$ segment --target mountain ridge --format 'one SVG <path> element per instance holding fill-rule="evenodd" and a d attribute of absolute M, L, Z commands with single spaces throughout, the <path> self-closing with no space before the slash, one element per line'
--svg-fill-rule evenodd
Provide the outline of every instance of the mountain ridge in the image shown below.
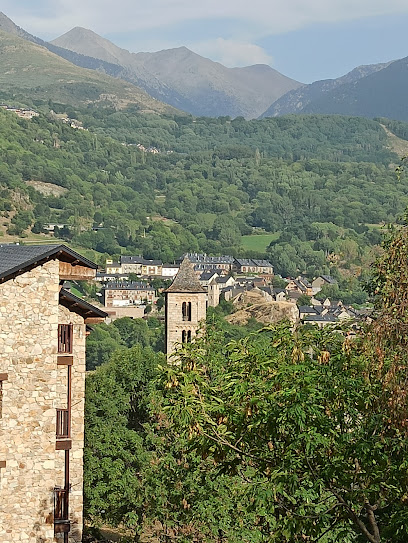
<path fill-rule="evenodd" d="M 110 105 L 119 109 L 132 105 L 136 106 L 140 111 L 162 113 L 182 113 L 169 106 L 161 103 L 137 87 L 99 71 L 79 67 L 51 51 L 28 34 L 32 39 L 21 36 L 27 34 L 13 23 L 11 25 L 5 16 L 0 16 L 0 84 L 3 92 L 12 92 L 17 98 L 19 94 L 29 95 L 31 99 L 37 99 L 48 100 L 51 95 L 54 100 L 74 105 L 99 104 Z"/>
<path fill-rule="evenodd" d="M 392 64 L 397 61 L 389 61 L 389 62 L 358 66 L 346 74 L 336 79 L 329 79 L 317 81 L 294 90 L 290 91 L 271 105 L 259 118 L 273 117 L 287 114 L 300 113 L 337 113 L 337 111 L 320 111 L 317 104 L 322 101 L 330 103 L 330 97 L 338 92 L 344 92 L 348 85 L 352 86 L 370 76 L 388 68 Z M 345 109 L 343 114 L 354 114 Z M 383 116 L 379 114 L 373 114 L 372 117 Z"/>
<path fill-rule="evenodd" d="M 265 104 L 269 104 L 293 88 L 297 88 L 301 83 L 286 77 L 267 65 L 261 65 L 262 69 L 251 66 L 240 68 L 228 68 L 219 63 L 201 56 L 184 46 L 171 49 L 166 49 L 153 53 L 143 52 L 133 53 L 121 48 L 90 30 L 78 26 L 50 42 L 54 45 L 82 54 L 90 55 L 106 62 L 117 63 L 125 70 L 119 76 L 139 86 L 156 98 L 197 116 L 224 116 L 252 118 L 256 117 L 265 110 Z"/>

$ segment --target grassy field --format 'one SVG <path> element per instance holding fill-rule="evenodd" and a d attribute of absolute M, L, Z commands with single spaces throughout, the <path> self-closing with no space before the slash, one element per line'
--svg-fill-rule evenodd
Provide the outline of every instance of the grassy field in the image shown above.
<path fill-rule="evenodd" d="M 279 233 L 270 233 L 268 234 L 250 235 L 242 236 L 242 240 L 241 238 L 243 248 L 247 250 L 251 250 L 260 252 L 264 252 L 268 246 L 272 241 L 276 241 L 279 237 Z"/>

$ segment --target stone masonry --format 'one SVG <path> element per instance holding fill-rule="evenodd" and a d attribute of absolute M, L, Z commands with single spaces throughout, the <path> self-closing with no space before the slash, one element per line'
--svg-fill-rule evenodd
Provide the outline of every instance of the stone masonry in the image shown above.
<path fill-rule="evenodd" d="M 183 341 L 183 331 L 187 332 L 191 331 L 191 340 L 195 337 L 199 329 L 200 325 L 205 323 L 206 313 L 206 292 L 201 293 L 167 293 L 166 306 L 166 350 L 167 354 L 172 354 Z M 183 302 L 187 303 L 191 302 L 191 321 L 183 321 L 182 312 L 182 307 Z"/>
<path fill-rule="evenodd" d="M 186 257 L 183 261 L 177 274 L 171 286 L 165 291 L 166 299 L 166 353 L 169 355 L 176 351 L 178 346 L 183 342 L 192 340 L 197 334 L 201 325 L 205 324 L 207 302 L 206 297 L 206 293 L 199 281 L 190 260 Z"/>
<path fill-rule="evenodd" d="M 58 337 L 58 324 L 73 324 L 73 347 L 71 419 L 71 433 L 72 447 L 69 451 L 70 476 L 69 511 L 71 527 L 68 537 L 69 543 L 80 543 L 82 536 L 83 481 L 82 470 L 84 426 L 85 366 L 85 326 L 83 317 L 59 304 L 59 259 L 52 259 L 15 276 L 0 284 L 0 374 L 8 376 L 2 382 L 2 409 L 0 413 L 0 543 L 50 543 L 64 540 L 64 534 L 54 535 L 54 487 L 64 487 L 65 450 L 56 450 L 56 409 L 67 409 L 67 366 L 57 365 Z"/>

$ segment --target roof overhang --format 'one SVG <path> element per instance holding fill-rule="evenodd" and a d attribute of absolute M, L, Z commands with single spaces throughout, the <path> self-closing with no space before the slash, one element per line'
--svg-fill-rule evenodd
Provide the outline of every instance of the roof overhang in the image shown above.
<path fill-rule="evenodd" d="M 0 283 L 4 282 L 23 273 L 43 264 L 49 260 L 58 259 L 60 263 L 59 270 L 60 280 L 72 280 L 91 279 L 95 277 L 97 266 L 96 264 L 64 245 L 50 245 L 42 247 L 39 246 L 34 255 L 27 252 L 27 256 L 23 253 L 25 248 L 30 246 L 15 246 L 17 251 L 22 251 L 18 258 L 16 258 L 12 265 L 6 269 L 0 270 Z"/>
<path fill-rule="evenodd" d="M 78 314 L 84 318 L 85 324 L 97 324 L 103 322 L 106 317 L 108 316 L 107 313 L 92 305 L 78 297 L 73 294 L 65 289 L 61 288 L 59 295 L 59 303 L 65 307 L 67 307 L 69 310 Z"/>

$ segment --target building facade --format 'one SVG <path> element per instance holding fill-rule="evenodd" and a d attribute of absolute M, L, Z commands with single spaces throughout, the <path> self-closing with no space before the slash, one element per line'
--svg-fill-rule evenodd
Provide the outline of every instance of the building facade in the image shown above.
<path fill-rule="evenodd" d="M 139 305 L 145 302 L 152 304 L 157 300 L 155 289 L 144 284 L 133 282 L 124 282 L 120 283 L 108 283 L 102 290 L 104 303 L 105 307 L 124 307 L 134 305 Z"/>
<path fill-rule="evenodd" d="M 78 543 L 82 540 L 83 508 L 83 467 L 86 325 L 102 321 L 106 314 L 65 290 L 61 287 L 63 280 L 92 279 L 97 267 L 64 245 L 54 246 L 0 246 L 0 542 L 5 543 L 50 543 L 55 541 Z"/>

